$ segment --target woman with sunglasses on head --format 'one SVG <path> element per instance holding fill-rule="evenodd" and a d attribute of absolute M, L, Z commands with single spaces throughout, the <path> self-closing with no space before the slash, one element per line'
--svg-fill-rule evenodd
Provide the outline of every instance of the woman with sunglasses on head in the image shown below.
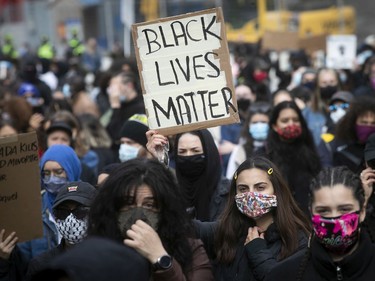
<path fill-rule="evenodd" d="M 314 230 L 308 247 L 305 252 L 297 254 L 278 266 L 268 275 L 266 280 L 274 281 L 279 280 L 356 280 L 367 281 L 374 280 L 375 272 L 375 248 L 366 232 L 361 227 L 366 215 L 364 192 L 360 178 L 345 166 L 323 169 L 312 182 L 310 190 L 311 198 L 310 206 L 312 226 Z"/>
<path fill-rule="evenodd" d="M 10 280 L 22 280 L 23 273 L 22 264 L 28 264 L 30 260 L 44 252 L 57 246 L 59 242 L 59 236 L 56 227 L 56 222 L 52 215 L 52 207 L 57 194 L 62 186 L 67 183 L 73 181 L 79 181 L 81 173 L 81 166 L 80 161 L 73 149 L 69 146 L 56 144 L 47 149 L 40 160 L 39 164 L 41 177 L 42 192 L 42 209 L 43 237 L 16 244 L 18 239 L 17 234 L 13 231 L 9 236 L 4 237 L 4 229 L 0 238 L 0 278 L 3 271 L 5 275 L 13 275 L 15 279 L 10 278 Z"/>
<path fill-rule="evenodd" d="M 235 281 L 263 280 L 269 271 L 277 264 L 307 245 L 307 236 L 310 230 L 308 222 L 303 213 L 298 207 L 292 196 L 288 187 L 276 166 L 265 157 L 257 156 L 246 160 L 239 166 L 232 179 L 228 201 L 223 213 L 218 222 L 212 223 L 195 221 L 196 228 L 199 236 L 204 243 L 207 251 L 214 263 L 215 280 L 220 281 L 236 280 Z"/>
<path fill-rule="evenodd" d="M 29 280 L 33 274 L 39 271 L 45 267 L 51 259 L 64 252 L 71 247 L 81 242 L 86 236 L 88 215 L 92 202 L 97 194 L 96 188 L 85 182 L 70 182 L 62 187 L 58 193 L 52 209 L 53 216 L 56 222 L 56 227 L 62 238 L 58 246 L 33 258 L 29 264 L 25 280 Z"/>

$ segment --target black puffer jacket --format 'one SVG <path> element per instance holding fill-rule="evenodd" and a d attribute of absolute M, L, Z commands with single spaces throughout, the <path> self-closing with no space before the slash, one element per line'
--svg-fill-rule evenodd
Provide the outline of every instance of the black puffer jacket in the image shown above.
<path fill-rule="evenodd" d="M 350 255 L 339 262 L 335 263 L 325 249 L 316 241 L 312 241 L 311 250 L 311 255 L 308 260 L 304 252 L 298 253 L 294 256 L 290 257 L 281 264 L 273 269 L 267 277 L 266 281 L 296 280 L 299 273 L 301 276 L 298 280 L 309 281 L 322 281 L 347 280 L 370 281 L 374 280 L 375 272 L 375 245 L 372 244 L 368 234 L 362 231 L 358 248 Z M 303 259 L 307 262 L 302 263 Z"/>

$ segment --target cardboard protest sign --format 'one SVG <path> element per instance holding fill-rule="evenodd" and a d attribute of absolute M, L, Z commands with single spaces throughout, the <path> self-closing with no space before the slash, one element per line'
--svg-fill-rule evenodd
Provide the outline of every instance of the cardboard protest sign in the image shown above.
<path fill-rule="evenodd" d="M 20 242 L 42 237 L 43 233 L 42 222 L 40 176 L 39 168 L 38 147 L 36 133 L 32 133 L 22 134 L 15 136 L 0 138 L 0 229 L 5 229 L 6 233 L 4 238 L 15 230 Z"/>
<path fill-rule="evenodd" d="M 298 33 L 296 32 L 273 31 L 265 31 L 265 32 L 262 39 L 262 48 L 266 50 L 273 50 L 277 51 L 290 50 L 295 50 L 299 49 L 299 40 Z"/>
<path fill-rule="evenodd" d="M 217 8 L 132 25 L 132 32 L 145 105 L 148 118 L 149 128 L 158 130 L 158 132 L 165 135 L 172 134 L 238 122 L 239 120 L 233 84 L 229 54 L 227 43 L 223 16 L 221 8 Z"/>
<path fill-rule="evenodd" d="M 327 49 L 326 66 L 330 68 L 339 69 L 352 69 L 354 65 L 356 58 L 356 51 L 357 39 L 355 35 L 331 35 L 327 37 Z"/>
<path fill-rule="evenodd" d="M 299 45 L 300 49 L 304 49 L 306 52 L 307 53 L 311 54 L 312 53 L 321 50 L 326 50 L 326 36 L 328 36 L 324 34 L 322 35 L 311 35 L 307 37 L 299 39 Z"/>

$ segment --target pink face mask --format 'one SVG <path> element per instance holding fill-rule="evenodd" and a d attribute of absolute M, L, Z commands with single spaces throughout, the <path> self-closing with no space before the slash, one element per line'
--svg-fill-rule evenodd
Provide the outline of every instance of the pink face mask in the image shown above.
<path fill-rule="evenodd" d="M 302 134 L 302 130 L 301 126 L 294 124 L 290 125 L 287 125 L 289 126 L 282 128 L 284 129 L 278 128 L 277 127 L 277 131 L 278 135 L 282 137 L 283 139 L 290 140 L 298 138 Z"/>
<path fill-rule="evenodd" d="M 244 193 L 238 194 L 235 197 L 236 205 L 240 212 L 247 216 L 251 218 L 258 218 L 267 213 L 271 211 L 272 208 L 277 207 L 277 199 L 275 195 L 271 195 L 254 192 L 248 192 Z"/>
<path fill-rule="evenodd" d="M 358 229 L 359 221 L 359 211 L 332 218 L 326 218 L 319 215 L 313 215 L 312 220 L 314 230 L 317 240 L 329 251 L 333 253 L 341 255 L 349 252 L 356 243 L 358 239 L 359 233 Z"/>

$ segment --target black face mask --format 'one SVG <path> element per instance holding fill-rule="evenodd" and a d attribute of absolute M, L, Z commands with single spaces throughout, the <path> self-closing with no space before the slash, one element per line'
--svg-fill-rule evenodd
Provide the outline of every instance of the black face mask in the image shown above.
<path fill-rule="evenodd" d="M 306 82 L 302 84 L 302 86 L 312 91 L 314 91 L 316 86 L 316 83 L 313 81 L 308 81 L 310 82 Z"/>
<path fill-rule="evenodd" d="M 149 225 L 156 231 L 157 231 L 159 220 L 159 213 L 140 207 L 136 207 L 125 211 L 121 211 L 119 214 L 118 221 L 118 225 L 120 229 L 121 233 L 124 238 L 127 238 L 126 231 L 130 229 L 133 224 L 138 220 L 142 220 L 143 221 Z"/>
<path fill-rule="evenodd" d="M 198 155 L 186 156 L 177 156 L 176 160 L 176 164 L 177 164 L 182 175 L 188 177 L 192 180 L 194 180 L 199 178 L 206 167 L 205 158 L 204 154 L 196 154 Z"/>
<path fill-rule="evenodd" d="M 250 100 L 246 99 L 238 99 L 237 102 L 238 109 L 242 111 L 246 111 L 249 108 L 250 104 Z"/>
<path fill-rule="evenodd" d="M 322 99 L 324 100 L 328 100 L 337 92 L 338 88 L 337 86 L 327 86 L 325 87 L 320 87 L 320 94 Z"/>

